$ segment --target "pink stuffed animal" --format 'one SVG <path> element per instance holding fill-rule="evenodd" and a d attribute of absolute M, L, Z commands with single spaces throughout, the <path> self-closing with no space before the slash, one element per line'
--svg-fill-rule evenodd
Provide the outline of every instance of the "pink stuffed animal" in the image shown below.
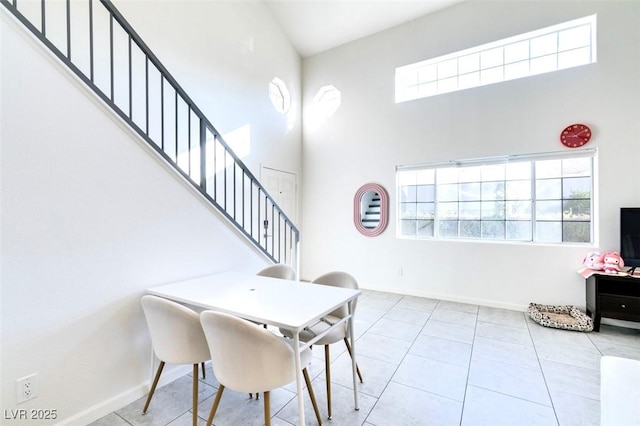
<path fill-rule="evenodd" d="M 589 252 L 583 260 L 583 266 L 589 269 L 598 271 L 603 269 L 602 253 L 598 252 Z"/>
<path fill-rule="evenodd" d="M 601 260 L 603 265 L 602 270 L 606 273 L 613 274 L 617 274 L 620 270 L 621 267 L 624 267 L 624 262 L 622 258 L 618 252 L 608 252 L 601 255 Z"/>

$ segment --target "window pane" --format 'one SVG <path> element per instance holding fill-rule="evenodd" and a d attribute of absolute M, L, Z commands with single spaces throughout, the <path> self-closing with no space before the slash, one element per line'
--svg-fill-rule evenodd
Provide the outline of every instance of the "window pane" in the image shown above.
<path fill-rule="evenodd" d="M 438 201 L 458 201 L 458 184 L 448 184 L 444 185 L 437 185 L 437 195 Z"/>
<path fill-rule="evenodd" d="M 506 201 L 506 219 L 511 220 L 524 220 L 531 221 L 531 201 Z"/>
<path fill-rule="evenodd" d="M 562 69 L 567 68 L 574 67 L 591 63 L 591 49 L 588 47 L 572 50 L 565 52 L 563 52 L 558 55 L 558 69 Z"/>
<path fill-rule="evenodd" d="M 458 221 L 440 221 L 438 224 L 438 232 L 439 236 L 444 237 L 458 237 Z"/>
<path fill-rule="evenodd" d="M 398 171 L 397 174 L 397 184 L 400 186 L 405 186 L 415 184 L 416 180 L 416 175 L 418 174 L 414 171 Z"/>
<path fill-rule="evenodd" d="M 480 57 L 479 53 L 474 53 L 474 54 L 463 56 L 458 59 L 458 66 L 459 70 L 457 71 L 461 74 L 464 74 L 473 72 L 479 70 L 480 66 Z"/>
<path fill-rule="evenodd" d="M 447 203 L 438 203 L 438 207 L 437 212 L 439 220 L 455 219 L 459 218 L 458 217 L 458 202 L 452 203 Z"/>
<path fill-rule="evenodd" d="M 417 88 L 418 93 L 417 97 L 423 97 L 432 96 L 438 93 L 438 83 L 436 82 L 431 82 L 433 83 L 420 84 Z"/>
<path fill-rule="evenodd" d="M 468 221 L 460 221 L 460 237 L 465 238 L 470 238 L 477 239 L 481 238 L 481 221 Z"/>
<path fill-rule="evenodd" d="M 493 239 L 505 239 L 505 222 L 501 221 L 482 221 L 482 238 Z"/>
<path fill-rule="evenodd" d="M 557 47 L 558 43 L 557 38 L 557 33 L 552 33 L 531 39 L 531 57 L 537 57 L 551 54 L 557 52 Z"/>
<path fill-rule="evenodd" d="M 523 61 L 521 62 L 514 63 L 505 66 L 504 75 L 505 80 L 511 80 L 528 76 L 530 74 L 529 61 Z"/>
<path fill-rule="evenodd" d="M 530 74 L 532 75 L 550 72 L 557 70 L 557 55 L 553 55 L 545 56 L 530 60 Z"/>
<path fill-rule="evenodd" d="M 416 217 L 419 219 L 434 219 L 435 215 L 435 203 L 418 203 L 416 206 Z"/>
<path fill-rule="evenodd" d="M 563 203 L 563 215 L 565 221 L 590 221 L 591 215 L 591 204 L 590 200 L 565 200 Z"/>
<path fill-rule="evenodd" d="M 459 195 L 459 201 L 475 201 L 481 199 L 481 183 L 465 183 L 459 185 L 460 192 Z"/>
<path fill-rule="evenodd" d="M 491 219 L 505 219 L 505 201 L 492 202 L 488 201 L 482 201 L 482 220 Z"/>
<path fill-rule="evenodd" d="M 457 59 L 454 59 L 442 62 L 437 64 L 438 79 L 442 79 L 454 76 L 456 76 L 458 72 L 457 69 Z"/>
<path fill-rule="evenodd" d="M 482 70 L 486 69 L 491 68 L 499 66 L 503 64 L 503 47 L 499 47 L 493 49 L 487 50 L 480 53 L 481 65 Z"/>
<path fill-rule="evenodd" d="M 411 185 L 409 186 L 402 186 L 400 189 L 400 201 L 403 202 L 415 202 L 416 200 L 416 187 L 415 185 Z"/>
<path fill-rule="evenodd" d="M 420 170 L 416 172 L 415 173 L 416 183 L 420 185 L 430 184 L 434 184 L 435 182 L 435 170 L 433 169 L 428 169 L 426 170 Z"/>
<path fill-rule="evenodd" d="M 475 72 L 473 73 L 465 74 L 458 76 L 458 88 L 461 89 L 473 87 L 480 85 L 480 72 Z"/>
<path fill-rule="evenodd" d="M 511 200 L 531 200 L 531 180 L 522 181 L 506 181 L 506 199 Z"/>
<path fill-rule="evenodd" d="M 481 72 L 481 84 L 489 84 L 499 82 L 504 80 L 503 73 L 503 67 L 495 67 L 497 68 L 483 69 Z"/>
<path fill-rule="evenodd" d="M 498 181 L 496 182 L 482 182 L 482 200 L 505 200 L 505 181 Z"/>
<path fill-rule="evenodd" d="M 481 167 L 460 167 L 458 174 L 458 182 L 477 182 L 481 180 Z"/>
<path fill-rule="evenodd" d="M 561 51 L 573 49 L 590 45 L 591 39 L 590 25 L 584 25 L 565 30 L 559 32 L 559 50 Z"/>
<path fill-rule="evenodd" d="M 525 40 L 523 41 L 511 44 L 505 46 L 504 50 L 505 62 L 506 64 L 523 61 L 529 58 L 529 40 Z"/>
<path fill-rule="evenodd" d="M 506 239 L 508 240 L 531 241 L 531 222 L 511 221 L 506 221 Z"/>
<path fill-rule="evenodd" d="M 416 234 L 416 221 L 412 220 L 402 220 L 400 221 L 401 227 L 401 235 L 404 236 L 415 236 Z"/>
<path fill-rule="evenodd" d="M 562 226 L 561 222 L 536 222 L 536 241 L 545 242 L 562 242 Z"/>
<path fill-rule="evenodd" d="M 562 177 L 579 176 L 591 176 L 591 158 L 574 158 L 562 160 Z"/>
<path fill-rule="evenodd" d="M 506 179 L 508 180 L 531 179 L 531 162 L 513 162 L 515 163 L 510 163 L 505 166 Z"/>
<path fill-rule="evenodd" d="M 562 177 L 562 160 L 546 160 L 544 161 L 535 161 L 535 167 L 536 179 L 539 179 L 553 177 Z"/>
<path fill-rule="evenodd" d="M 536 197 L 538 200 L 543 199 L 561 199 L 561 179 L 546 179 L 544 180 L 536 180 Z"/>
<path fill-rule="evenodd" d="M 482 166 L 482 181 L 503 181 L 505 178 L 505 164 L 498 164 L 496 165 L 490 165 Z"/>
<path fill-rule="evenodd" d="M 417 226 L 416 234 L 417 236 L 428 237 L 433 237 L 434 235 L 434 221 L 432 220 L 419 220 L 416 222 Z"/>
<path fill-rule="evenodd" d="M 434 192 L 435 190 L 434 185 L 421 185 L 417 186 L 417 201 L 422 202 L 432 202 L 435 200 L 434 196 Z"/>
<path fill-rule="evenodd" d="M 590 242 L 591 238 L 590 231 L 590 222 L 563 222 L 563 242 L 575 242 L 586 243 Z"/>
<path fill-rule="evenodd" d="M 458 168 L 439 168 L 436 172 L 436 176 L 439 183 L 458 183 Z"/>
<path fill-rule="evenodd" d="M 481 203 L 479 202 L 459 202 L 459 217 L 462 221 L 462 219 L 469 220 L 476 219 L 480 219 L 480 215 Z"/>
<path fill-rule="evenodd" d="M 400 206 L 401 211 L 400 212 L 400 218 L 403 219 L 415 219 L 416 217 L 417 205 L 414 203 L 402 203 Z"/>
<path fill-rule="evenodd" d="M 563 199 L 586 199 L 591 197 L 591 179 L 588 177 L 581 178 L 566 178 L 562 180 L 563 190 Z"/>
<path fill-rule="evenodd" d="M 540 201 L 536 203 L 536 220 L 562 220 L 562 204 L 559 200 L 557 201 Z"/>
<path fill-rule="evenodd" d="M 437 67 L 436 64 L 422 67 L 418 70 L 418 83 L 424 83 L 434 81 L 437 79 Z"/>
<path fill-rule="evenodd" d="M 457 89 L 457 77 L 453 77 L 447 79 L 439 80 L 437 84 L 438 84 L 438 92 L 440 93 L 444 93 L 454 91 Z"/>

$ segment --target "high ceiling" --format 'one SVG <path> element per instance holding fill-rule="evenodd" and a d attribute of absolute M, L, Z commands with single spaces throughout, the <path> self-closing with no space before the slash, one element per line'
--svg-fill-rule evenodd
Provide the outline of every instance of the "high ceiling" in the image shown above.
<path fill-rule="evenodd" d="M 406 22 L 464 1 L 465 0 L 265 0 L 276 19 L 291 42 L 302 57 L 307 57 L 340 45 Z"/>

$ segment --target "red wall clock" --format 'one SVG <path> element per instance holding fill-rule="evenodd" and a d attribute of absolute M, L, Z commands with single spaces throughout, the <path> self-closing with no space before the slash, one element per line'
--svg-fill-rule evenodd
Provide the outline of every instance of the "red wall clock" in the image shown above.
<path fill-rule="evenodd" d="M 560 140 L 562 144 L 566 147 L 571 148 L 576 148 L 580 147 L 584 145 L 591 139 L 592 133 L 590 129 L 587 125 L 581 124 L 572 124 L 567 127 L 561 132 L 560 136 Z"/>

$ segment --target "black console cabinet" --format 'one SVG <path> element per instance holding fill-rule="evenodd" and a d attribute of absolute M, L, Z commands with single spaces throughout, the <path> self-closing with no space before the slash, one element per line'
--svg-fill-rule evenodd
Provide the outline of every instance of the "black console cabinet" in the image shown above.
<path fill-rule="evenodd" d="M 633 321 L 640 321 L 640 279 L 627 276 L 623 276 L 599 274 L 594 274 L 586 279 L 586 308 L 587 314 L 594 320 L 594 331 L 599 331 L 601 319 L 603 317 L 622 320 Z"/>

